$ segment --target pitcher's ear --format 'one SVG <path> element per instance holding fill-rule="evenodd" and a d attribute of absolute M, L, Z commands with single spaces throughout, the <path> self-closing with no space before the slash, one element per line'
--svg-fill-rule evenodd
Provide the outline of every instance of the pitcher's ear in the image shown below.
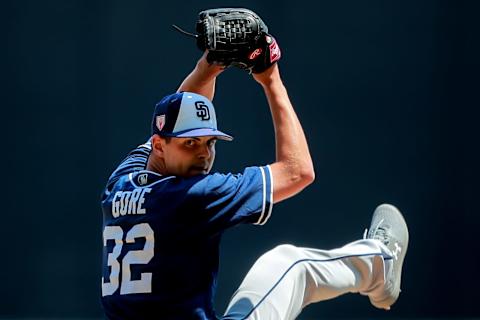
<path fill-rule="evenodd" d="M 155 154 L 159 155 L 163 155 L 164 146 L 166 143 L 166 142 L 165 138 L 162 137 L 157 134 L 154 134 L 151 139 L 152 145 L 152 152 Z"/>

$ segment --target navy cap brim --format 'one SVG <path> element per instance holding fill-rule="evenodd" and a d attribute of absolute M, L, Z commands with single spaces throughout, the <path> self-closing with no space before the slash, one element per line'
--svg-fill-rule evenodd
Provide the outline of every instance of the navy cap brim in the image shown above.
<path fill-rule="evenodd" d="M 209 128 L 201 128 L 199 129 L 195 129 L 182 132 L 173 133 L 167 134 L 160 132 L 161 135 L 173 137 L 183 138 L 194 137 L 213 136 L 221 140 L 229 141 L 233 141 L 233 137 L 221 131 Z"/>

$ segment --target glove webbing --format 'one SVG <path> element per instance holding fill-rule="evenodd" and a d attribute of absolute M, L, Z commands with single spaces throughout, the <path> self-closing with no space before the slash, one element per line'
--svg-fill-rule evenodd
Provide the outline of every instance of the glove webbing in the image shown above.
<path fill-rule="evenodd" d="M 251 22 L 247 19 L 237 19 L 239 20 L 221 21 L 218 22 L 218 28 L 216 42 L 225 44 L 229 43 L 242 44 L 248 44 L 248 41 L 245 39 L 251 38 L 254 32 L 251 26 Z"/>

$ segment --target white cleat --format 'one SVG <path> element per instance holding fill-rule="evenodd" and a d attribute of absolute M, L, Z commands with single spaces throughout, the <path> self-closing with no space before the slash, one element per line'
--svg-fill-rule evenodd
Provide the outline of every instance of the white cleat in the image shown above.
<path fill-rule="evenodd" d="M 378 240 L 386 246 L 390 251 L 393 262 L 392 273 L 386 278 L 385 288 L 387 295 L 383 300 L 375 301 L 370 297 L 371 303 L 378 308 L 389 310 L 391 305 L 395 303 L 400 293 L 401 276 L 403 263 L 408 247 L 409 235 L 406 223 L 402 215 L 398 209 L 392 205 L 388 204 L 382 204 L 374 211 L 370 227 L 368 233 L 364 234 L 364 238 Z"/>

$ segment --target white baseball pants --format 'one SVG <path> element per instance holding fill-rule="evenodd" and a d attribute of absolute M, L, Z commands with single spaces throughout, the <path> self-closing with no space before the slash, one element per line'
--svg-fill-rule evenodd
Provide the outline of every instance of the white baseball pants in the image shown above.
<path fill-rule="evenodd" d="M 358 292 L 364 295 L 368 295 L 371 301 L 382 301 L 389 292 L 385 288 L 386 278 L 392 275 L 392 260 L 389 250 L 378 240 L 365 239 L 350 243 L 343 247 L 332 250 L 324 250 L 296 247 L 292 245 L 281 245 L 266 253 L 257 260 L 248 273 L 239 288 L 233 296 L 222 319 L 235 320 L 247 319 L 252 320 L 286 320 L 295 319 L 308 304 L 330 299 L 349 292 Z"/>

